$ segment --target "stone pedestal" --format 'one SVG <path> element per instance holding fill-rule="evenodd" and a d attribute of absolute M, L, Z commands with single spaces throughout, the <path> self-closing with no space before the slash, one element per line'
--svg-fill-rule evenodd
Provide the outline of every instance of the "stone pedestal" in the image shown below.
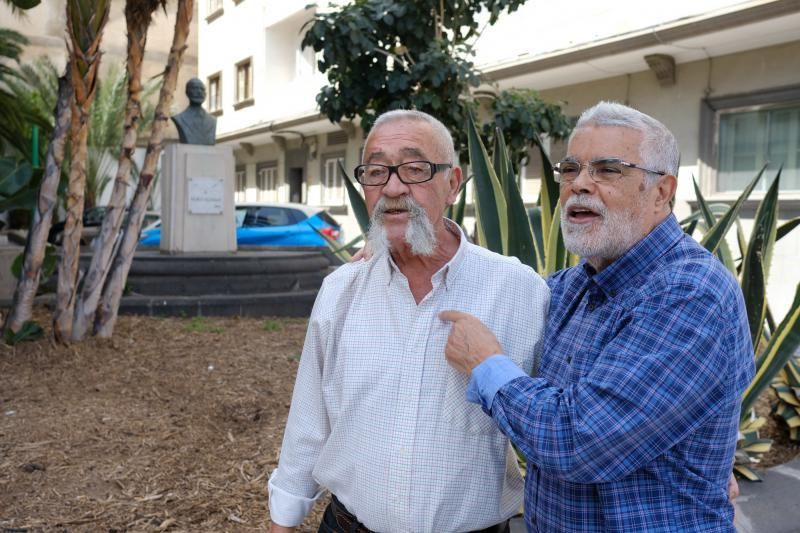
<path fill-rule="evenodd" d="M 181 144 L 172 144 L 165 147 L 162 168 L 161 184 L 162 190 L 162 215 L 160 251 L 170 254 L 205 252 L 236 252 L 234 204 L 234 161 L 232 147 L 226 145 L 208 146 Z"/>

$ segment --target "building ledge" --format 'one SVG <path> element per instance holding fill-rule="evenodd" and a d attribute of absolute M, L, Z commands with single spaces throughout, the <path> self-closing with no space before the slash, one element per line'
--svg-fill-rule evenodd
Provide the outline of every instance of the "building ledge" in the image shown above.
<path fill-rule="evenodd" d="M 247 107 L 254 105 L 254 98 L 248 98 L 241 101 L 234 103 L 233 108 L 234 106 L 234 110 L 238 110 Z"/>
<path fill-rule="evenodd" d="M 205 19 L 207 23 L 210 23 L 223 15 L 224 11 L 223 7 L 219 7 L 219 8 L 212 12 L 207 15 Z"/>

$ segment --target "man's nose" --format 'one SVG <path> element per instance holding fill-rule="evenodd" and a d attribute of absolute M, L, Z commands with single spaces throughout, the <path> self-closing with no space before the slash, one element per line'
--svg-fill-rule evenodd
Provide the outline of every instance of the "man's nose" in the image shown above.
<path fill-rule="evenodd" d="M 397 171 L 391 171 L 387 182 L 383 187 L 382 191 L 384 195 L 392 197 L 402 196 L 409 193 L 409 186 L 401 181 Z"/>
<path fill-rule="evenodd" d="M 571 190 L 575 193 L 590 193 L 596 188 L 596 184 L 590 175 L 590 165 L 582 165 L 578 176 L 573 181 L 569 183 Z"/>

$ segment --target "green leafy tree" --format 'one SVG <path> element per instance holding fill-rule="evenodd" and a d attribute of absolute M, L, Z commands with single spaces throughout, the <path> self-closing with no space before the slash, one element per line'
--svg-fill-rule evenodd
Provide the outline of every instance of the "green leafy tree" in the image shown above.
<path fill-rule="evenodd" d="M 387 0 L 357 0 L 333 11 L 317 14 L 309 24 L 301 45 L 322 53 L 317 67 L 328 76 L 329 84 L 323 87 L 316 98 L 320 109 L 332 122 L 360 118 L 363 130 L 368 132 L 378 115 L 392 109 L 417 109 L 438 117 L 452 132 L 457 149 L 467 161 L 467 116 L 478 109 L 469 89 L 479 86 L 482 78 L 472 61 L 473 51 L 471 44 L 480 35 L 482 19 L 492 26 L 501 14 L 515 11 L 526 0 L 478 0 L 467 2 L 452 0 L 419 0 L 412 2 L 398 2 Z M 486 131 L 493 132 L 498 118 L 505 126 L 506 142 L 513 148 L 516 166 L 539 134 L 546 134 L 560 138 L 568 133 L 569 127 L 558 106 L 545 104 L 531 91 L 505 91 L 499 95 Z M 523 119 L 524 114 L 533 115 Z"/>

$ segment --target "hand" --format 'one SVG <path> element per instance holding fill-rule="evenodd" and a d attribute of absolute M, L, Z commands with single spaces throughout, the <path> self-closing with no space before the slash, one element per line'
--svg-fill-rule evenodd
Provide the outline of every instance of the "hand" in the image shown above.
<path fill-rule="evenodd" d="M 729 500 L 733 503 L 739 495 L 739 488 L 738 483 L 733 473 L 732 472 L 728 481 L 727 490 Z"/>
<path fill-rule="evenodd" d="M 457 371 L 469 375 L 473 368 L 489 357 L 503 352 L 502 348 L 493 333 L 477 318 L 469 314 L 457 311 L 443 311 L 438 315 L 441 320 L 454 322 L 445 349 L 445 354 L 448 361 Z"/>
<path fill-rule="evenodd" d="M 350 262 L 357 262 L 363 259 L 367 261 L 371 258 L 372 254 L 371 250 L 369 248 L 369 243 L 366 243 L 357 253 L 352 256 Z"/>
<path fill-rule="evenodd" d="M 279 525 L 272 522 L 271 525 L 270 533 L 292 533 L 294 532 L 296 528 L 294 527 L 288 527 Z"/>

